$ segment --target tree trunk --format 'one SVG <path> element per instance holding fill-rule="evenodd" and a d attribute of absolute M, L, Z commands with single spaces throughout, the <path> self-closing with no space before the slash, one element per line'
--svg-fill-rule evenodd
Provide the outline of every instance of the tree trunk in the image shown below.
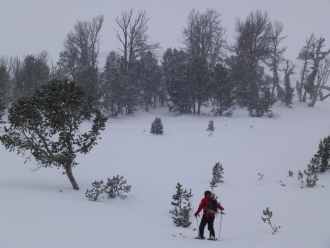
<path fill-rule="evenodd" d="M 68 165 L 65 167 L 66 171 L 66 173 L 73 187 L 73 189 L 78 190 L 79 190 L 79 188 L 77 182 L 76 183 L 74 176 L 73 178 L 72 169 L 71 163 L 70 165 Z"/>

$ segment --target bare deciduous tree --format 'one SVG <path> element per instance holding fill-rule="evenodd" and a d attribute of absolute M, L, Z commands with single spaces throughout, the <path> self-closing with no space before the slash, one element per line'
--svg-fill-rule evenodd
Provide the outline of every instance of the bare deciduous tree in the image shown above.
<path fill-rule="evenodd" d="M 310 107 L 314 107 L 317 99 L 319 97 L 321 97 L 321 100 L 323 100 L 330 96 L 330 93 L 324 96 L 322 96 L 322 89 L 325 89 L 330 91 L 330 87 L 325 85 L 327 83 L 330 73 L 330 58 L 329 56 L 320 62 L 320 64 L 319 69 L 317 73 L 316 80 L 315 93 L 309 105 Z"/>
<path fill-rule="evenodd" d="M 186 46 L 185 51 L 190 55 L 194 57 L 200 57 L 208 61 L 212 67 L 221 60 L 225 47 L 225 36 L 226 30 L 222 27 L 220 18 L 221 14 L 213 9 L 207 9 L 205 13 L 197 12 L 193 9 L 189 14 L 187 22 L 187 26 L 183 28 L 183 32 L 182 33 L 183 39 L 182 43 Z"/>
<path fill-rule="evenodd" d="M 60 54 L 60 60 L 58 64 L 66 69 L 67 74 L 72 76 L 75 80 L 77 69 L 88 66 L 96 67 L 97 63 L 97 57 L 99 52 L 99 48 L 101 41 L 100 30 L 101 30 L 104 18 L 103 15 L 99 15 L 90 22 L 78 20 L 74 27 L 74 29 L 68 33 L 63 45 L 64 49 Z"/>
<path fill-rule="evenodd" d="M 283 30 L 284 25 L 280 22 L 275 22 L 272 28 L 271 43 L 270 63 L 268 65 L 273 74 L 273 81 L 272 96 L 274 97 L 275 90 L 276 88 L 278 94 L 280 92 L 279 77 L 278 73 L 279 69 L 279 65 L 284 61 L 283 55 L 286 50 L 286 47 L 280 48 L 280 43 L 282 40 L 286 38 L 286 36 L 284 36 L 280 37 Z"/>
<path fill-rule="evenodd" d="M 120 56 L 123 57 L 126 62 L 131 62 L 138 57 L 142 57 L 147 52 L 151 50 L 159 48 L 159 43 L 149 43 L 148 38 L 147 32 L 148 28 L 147 24 L 150 19 L 147 14 L 145 10 L 139 10 L 134 20 L 133 17 L 133 9 L 130 9 L 128 12 L 124 11 L 121 14 L 121 16 L 117 16 L 116 21 L 120 29 L 115 31 L 117 31 L 117 37 L 121 44 L 121 46 L 119 49 L 123 54 Z"/>

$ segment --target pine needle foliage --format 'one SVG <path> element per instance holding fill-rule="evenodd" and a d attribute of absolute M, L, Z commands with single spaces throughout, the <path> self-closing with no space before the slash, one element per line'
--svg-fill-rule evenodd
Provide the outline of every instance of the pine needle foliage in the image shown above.
<path fill-rule="evenodd" d="M 225 182 L 221 179 L 225 178 L 223 176 L 224 172 L 223 169 L 224 171 L 222 164 L 221 165 L 219 161 L 218 163 L 217 163 L 213 166 L 212 173 L 214 181 L 218 183 L 221 182 Z"/>
<path fill-rule="evenodd" d="M 79 190 L 78 185 L 75 180 L 72 173 L 72 167 L 78 165 L 75 159 L 78 153 L 87 154 L 97 143 L 97 139 L 100 135 L 100 131 L 105 129 L 106 118 L 102 115 L 100 111 L 92 105 L 93 100 L 90 96 L 86 101 L 85 93 L 81 87 L 74 82 L 69 82 L 65 80 L 54 80 L 43 85 L 30 96 L 22 97 L 12 104 L 8 110 L 9 114 L 8 116 L 9 128 L 5 128 L 5 134 L 0 137 L 2 143 L 10 152 L 14 151 L 26 158 L 26 161 L 33 157 L 38 165 L 37 169 L 44 167 L 56 167 L 65 169 L 69 179 L 74 189 Z M 79 128 L 85 118 L 92 120 L 93 123 L 90 131 L 82 133 Z"/>
<path fill-rule="evenodd" d="M 163 125 L 161 119 L 161 118 L 156 117 L 154 121 L 152 122 L 151 126 L 150 133 L 157 135 L 163 135 Z"/>
<path fill-rule="evenodd" d="M 103 193 L 104 189 L 103 190 L 104 185 L 103 184 L 103 180 L 99 181 L 97 181 L 95 180 L 92 184 L 93 188 L 91 190 L 87 189 L 85 194 L 87 198 L 91 201 L 98 201 L 98 198 L 101 193 Z"/>
<path fill-rule="evenodd" d="M 214 121 L 212 120 L 210 120 L 208 126 L 207 131 L 209 131 L 213 132 L 215 130 L 214 125 Z"/>
<path fill-rule="evenodd" d="M 100 194 L 105 193 L 108 195 L 108 199 L 118 197 L 124 200 L 127 196 L 123 193 L 129 193 L 131 189 L 131 185 L 126 184 L 127 180 L 124 180 L 124 177 L 122 176 L 117 175 L 112 178 L 113 179 L 107 178 L 107 182 L 108 183 L 104 184 L 103 180 L 93 182 L 92 185 L 94 187 L 90 190 L 87 189 L 85 194 L 87 198 L 91 201 L 98 201 Z"/>
<path fill-rule="evenodd" d="M 315 170 L 322 173 L 329 169 L 330 169 L 329 158 L 330 160 L 330 136 L 328 136 L 324 138 L 324 139 L 320 141 L 318 150 L 317 152 L 312 159 L 311 158 L 310 164 L 315 167 Z"/>
<path fill-rule="evenodd" d="M 189 191 L 185 189 L 183 189 L 181 184 L 178 182 L 176 186 L 176 192 L 172 197 L 173 201 L 171 203 L 174 207 L 174 209 L 169 211 L 169 213 L 173 215 L 172 216 L 173 221 L 176 226 L 189 227 L 191 224 L 190 218 L 191 206 L 191 200 L 190 200 L 193 195 L 191 189 Z"/>
<path fill-rule="evenodd" d="M 281 226 L 275 226 L 275 222 L 273 225 L 271 221 L 272 215 L 272 211 L 269 210 L 269 207 L 267 207 L 263 212 L 264 217 L 261 217 L 262 221 L 265 223 L 269 224 L 271 227 L 273 231 L 272 234 L 276 234 L 274 233 L 278 232 L 279 228 L 281 228 Z"/>
<path fill-rule="evenodd" d="M 313 187 L 317 184 L 316 183 L 318 180 L 316 173 L 316 169 L 315 166 L 314 166 L 310 164 L 309 163 L 306 170 L 304 170 L 304 174 L 306 175 L 306 187 Z"/>
<path fill-rule="evenodd" d="M 124 177 L 122 176 L 117 175 L 115 178 L 115 175 L 112 179 L 108 178 L 107 182 L 104 188 L 104 193 L 105 191 L 108 195 L 108 198 L 114 198 L 118 196 L 119 197 L 124 200 L 127 196 L 123 194 L 126 193 L 130 192 L 131 186 L 132 185 L 126 185 L 126 181 L 128 180 L 124 180 Z"/>
<path fill-rule="evenodd" d="M 5 123 L 2 119 L 4 115 L 5 105 L 5 103 L 1 97 L 0 98 L 0 124 L 4 124 Z"/>

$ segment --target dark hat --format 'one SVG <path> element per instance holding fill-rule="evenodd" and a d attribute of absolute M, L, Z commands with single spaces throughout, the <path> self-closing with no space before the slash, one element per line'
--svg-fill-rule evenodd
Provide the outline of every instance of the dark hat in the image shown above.
<path fill-rule="evenodd" d="M 205 191 L 204 194 L 205 197 L 210 194 L 213 194 L 209 191 Z"/>

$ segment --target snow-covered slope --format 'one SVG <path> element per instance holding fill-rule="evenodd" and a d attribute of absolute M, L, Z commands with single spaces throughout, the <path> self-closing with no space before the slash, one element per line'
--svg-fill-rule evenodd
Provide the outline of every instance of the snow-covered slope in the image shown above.
<path fill-rule="evenodd" d="M 294 108 L 289 109 L 277 104 L 272 110 L 281 116 L 275 119 L 248 117 L 246 110 L 236 110 L 232 118 L 216 117 L 208 115 L 209 109 L 203 110 L 206 115 L 198 116 L 189 115 L 174 117 L 167 113 L 167 108 L 159 108 L 149 113 L 140 112 L 133 116 L 124 116 L 108 120 L 106 128 L 98 145 L 88 155 L 79 155 L 77 160 L 80 164 L 72 171 L 81 189 L 77 191 L 73 190 L 66 175 L 62 175 L 62 170 L 43 168 L 33 173 L 28 169 L 36 166 L 30 162 L 24 164 L 24 159 L 14 153 L 10 153 L 0 146 L 0 248 L 58 248 L 153 247 L 163 248 L 174 247 L 202 247 L 201 242 L 207 242 L 208 247 L 258 247 L 262 248 L 275 247 L 323 248 L 330 247 L 329 225 L 330 221 L 329 207 L 330 203 L 330 172 L 320 175 L 316 188 L 300 188 L 300 182 L 296 179 L 298 170 L 304 170 L 318 147 L 319 141 L 329 134 L 330 126 L 330 102 L 318 102 L 315 108 L 309 108 L 304 104 L 295 102 Z M 195 240 L 197 223 L 196 219 L 192 216 L 192 225 L 188 228 L 175 227 L 168 211 L 172 209 L 170 202 L 178 181 L 187 189 L 192 189 L 193 195 L 192 203 L 195 211 L 212 177 L 211 171 L 216 162 L 221 162 L 224 168 L 224 183 L 218 185 L 215 191 L 225 209 L 222 221 L 221 240 L 217 242 Z M 91 183 L 95 180 L 104 180 L 115 175 L 123 175 L 132 188 L 126 199 L 102 199 L 98 202 L 90 202 L 85 196 L 86 189 L 92 188 Z M 262 212 L 267 206 L 273 213 L 273 219 L 276 224 L 281 226 L 279 233 L 272 235 L 270 226 L 261 221 Z M 149 131 L 152 122 L 156 116 L 161 118 L 164 128 L 164 136 L 152 136 Z M 214 120 L 215 131 L 211 137 L 206 130 L 209 120 Z M 220 216 L 215 219 L 215 233 L 219 236 Z M 294 171 L 294 177 L 288 177 L 288 170 Z M 261 181 L 258 173 L 266 174 Z M 282 187 L 280 181 L 286 185 Z"/>

